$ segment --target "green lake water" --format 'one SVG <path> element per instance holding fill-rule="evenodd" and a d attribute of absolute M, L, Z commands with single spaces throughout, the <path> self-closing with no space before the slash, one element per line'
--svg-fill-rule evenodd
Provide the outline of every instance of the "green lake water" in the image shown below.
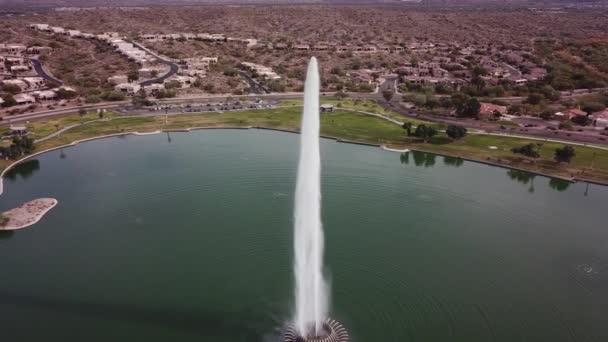
<path fill-rule="evenodd" d="M 293 134 L 255 130 L 208 130 L 203 131 L 103 139 L 44 154 L 16 169 L 4 180 L 5 192 L 0 198 L 0 212 L 39 197 L 56 197 L 60 203 L 36 225 L 13 233 L 0 232 L 0 341 L 151 341 L 276 342 L 279 328 L 290 318 L 293 303 L 292 256 L 292 218 L 299 137 Z M 374 148 L 323 140 L 321 147 L 323 161 L 322 182 L 327 273 L 332 287 L 331 314 L 348 328 L 354 342 L 451 341 L 481 342 L 496 341 L 608 341 L 608 188 L 581 183 L 570 184 L 524 173 L 420 153 L 402 155 Z"/>

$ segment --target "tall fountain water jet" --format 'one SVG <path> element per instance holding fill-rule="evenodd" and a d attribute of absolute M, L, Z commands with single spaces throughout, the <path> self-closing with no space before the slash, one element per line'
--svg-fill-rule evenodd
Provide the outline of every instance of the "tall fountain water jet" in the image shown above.
<path fill-rule="evenodd" d="M 302 115 L 302 125 L 300 137 L 300 161 L 298 165 L 298 179 L 296 184 L 294 242 L 295 259 L 294 264 L 296 286 L 296 310 L 293 322 L 285 331 L 284 342 L 349 342 L 348 334 L 341 324 L 327 316 L 329 307 L 328 286 L 323 276 L 323 227 L 321 223 L 321 154 L 319 150 L 319 72 L 316 58 L 312 57 L 309 62 L 304 91 L 304 111 Z"/>
<path fill-rule="evenodd" d="M 323 329 L 323 325 L 328 313 L 328 287 L 323 275 L 323 260 L 324 238 L 322 227 L 320 205 L 321 198 L 320 181 L 320 173 L 321 169 L 319 143 L 320 120 L 319 113 L 319 78 L 317 60 L 313 57 L 309 62 L 305 84 L 304 101 L 301 130 L 300 155 L 296 188 L 295 203 L 295 216 L 294 239 L 295 261 L 294 267 L 295 275 L 295 299 L 296 309 L 294 323 L 297 333 L 301 336 L 311 335 L 320 336 Z"/>

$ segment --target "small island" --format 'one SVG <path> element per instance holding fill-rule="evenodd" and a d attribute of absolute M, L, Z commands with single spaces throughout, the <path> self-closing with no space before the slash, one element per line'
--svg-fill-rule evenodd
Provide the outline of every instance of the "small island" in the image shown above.
<path fill-rule="evenodd" d="M 53 198 L 40 198 L 25 203 L 18 207 L 5 212 L 0 215 L 0 230 L 15 230 L 24 228 L 32 225 L 38 222 L 50 210 L 57 205 L 58 201 Z"/>

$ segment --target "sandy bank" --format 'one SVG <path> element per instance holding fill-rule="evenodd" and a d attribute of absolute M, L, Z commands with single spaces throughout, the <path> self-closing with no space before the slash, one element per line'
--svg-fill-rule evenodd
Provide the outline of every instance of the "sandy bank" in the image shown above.
<path fill-rule="evenodd" d="M 40 221 L 47 212 L 57 205 L 58 201 L 53 198 L 40 198 L 25 203 L 18 207 L 3 213 L 3 216 L 9 220 L 4 225 L 0 225 L 0 230 L 15 230 L 24 228 L 32 225 Z"/>

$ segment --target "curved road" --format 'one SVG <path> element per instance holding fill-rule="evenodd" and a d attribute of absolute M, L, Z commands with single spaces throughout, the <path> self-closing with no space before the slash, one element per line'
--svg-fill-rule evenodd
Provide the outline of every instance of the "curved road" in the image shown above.
<path fill-rule="evenodd" d="M 39 60 L 35 59 L 31 59 L 31 62 L 34 68 L 34 69 L 38 75 L 47 81 L 59 83 L 57 84 L 63 84 L 63 82 L 49 74 L 44 68 Z"/>
<path fill-rule="evenodd" d="M 166 59 L 155 53 L 141 44 L 131 40 L 131 43 L 144 51 L 158 59 L 160 63 L 164 64 L 169 66 L 170 70 L 165 74 L 161 76 L 154 79 L 143 81 L 139 83 L 141 87 L 147 86 L 158 83 L 163 83 L 167 79 L 178 73 L 179 67 L 175 62 Z"/>

